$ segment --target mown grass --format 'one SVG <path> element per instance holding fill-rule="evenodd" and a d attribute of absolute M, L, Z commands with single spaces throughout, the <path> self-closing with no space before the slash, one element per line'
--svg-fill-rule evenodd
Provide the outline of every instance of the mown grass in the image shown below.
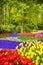
<path fill-rule="evenodd" d="M 30 40 L 43 40 L 43 38 L 37 37 L 25 36 L 18 36 L 18 39 L 25 41 Z"/>

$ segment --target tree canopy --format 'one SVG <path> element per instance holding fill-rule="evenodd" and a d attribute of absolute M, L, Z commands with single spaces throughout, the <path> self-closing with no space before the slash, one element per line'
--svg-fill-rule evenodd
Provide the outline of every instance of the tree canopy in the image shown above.
<path fill-rule="evenodd" d="M 0 7 L 1 5 L 0 10 L 0 32 L 21 32 L 22 30 L 22 33 L 24 29 L 25 32 L 29 32 L 38 30 L 42 29 L 43 31 L 43 0 L 0 0 Z"/>

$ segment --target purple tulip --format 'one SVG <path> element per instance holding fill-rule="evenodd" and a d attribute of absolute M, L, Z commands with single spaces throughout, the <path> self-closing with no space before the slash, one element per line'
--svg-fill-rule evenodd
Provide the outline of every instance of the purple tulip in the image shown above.
<path fill-rule="evenodd" d="M 18 37 L 20 35 L 18 33 L 12 34 L 14 33 L 8 35 L 11 37 Z"/>
<path fill-rule="evenodd" d="M 42 42 L 43 42 L 43 40 L 39 40 Z"/>

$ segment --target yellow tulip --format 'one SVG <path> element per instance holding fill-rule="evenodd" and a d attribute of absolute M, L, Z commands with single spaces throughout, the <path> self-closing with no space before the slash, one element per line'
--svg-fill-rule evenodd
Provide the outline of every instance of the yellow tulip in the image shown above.
<path fill-rule="evenodd" d="M 29 42 L 26 42 L 26 44 L 29 44 Z"/>
<path fill-rule="evenodd" d="M 41 59 L 39 58 L 41 57 L 37 56 L 37 60 Z"/>
<path fill-rule="evenodd" d="M 29 45 L 33 44 L 33 42 L 28 42 L 26 43 L 26 47 L 24 47 L 22 43 L 19 46 L 21 46 L 21 48 L 19 49 L 16 48 L 21 55 L 21 56 L 26 56 L 27 58 L 30 58 L 30 59 L 34 57 L 34 55 L 37 55 L 37 53 L 40 55 L 41 55 L 36 57 L 36 63 L 34 64 L 39 65 L 38 61 L 39 61 L 40 57 L 43 54 L 43 43 L 42 42 L 41 43 L 37 41 L 35 42 L 33 46 L 29 47 Z M 31 48 L 28 51 L 26 51 L 27 48 Z M 43 65 L 43 63 L 40 64 L 40 65 Z M 37 50 L 39 48 L 40 50 Z M 35 51 L 32 51 L 32 50 L 35 50 Z M 42 58 L 42 61 L 43 61 L 43 58 Z M 35 48 L 37 49 L 35 50 Z M 35 51 L 37 51 L 35 52 Z M 36 53 L 36 52 L 38 52 Z M 26 53 L 24 54 L 24 53 Z"/>
<path fill-rule="evenodd" d="M 43 57 L 42 60 L 43 62 Z"/>
<path fill-rule="evenodd" d="M 24 56 L 24 53 L 21 53 L 21 56 Z"/>
<path fill-rule="evenodd" d="M 23 43 L 21 43 L 18 45 L 22 47 L 23 45 Z"/>
<path fill-rule="evenodd" d="M 43 63 L 39 64 L 42 65 L 43 65 Z"/>
<path fill-rule="evenodd" d="M 16 46 L 16 51 L 18 48 L 18 46 Z"/>
<path fill-rule="evenodd" d="M 36 63 L 36 65 L 39 65 L 39 62 L 38 62 L 40 58 L 41 57 L 37 56 Z"/>
<path fill-rule="evenodd" d="M 26 57 L 30 59 L 30 56 L 28 56 Z"/>
<path fill-rule="evenodd" d="M 38 61 L 37 59 L 35 64 L 38 65 L 39 65 Z"/>
<path fill-rule="evenodd" d="M 42 55 L 43 52 L 41 51 L 39 51 L 39 55 Z"/>
<path fill-rule="evenodd" d="M 23 50 L 24 49 L 20 48 L 19 52 L 22 52 Z"/>

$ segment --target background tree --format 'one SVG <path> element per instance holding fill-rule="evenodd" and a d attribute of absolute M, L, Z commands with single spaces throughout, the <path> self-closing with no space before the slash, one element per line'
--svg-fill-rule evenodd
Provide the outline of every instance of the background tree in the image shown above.
<path fill-rule="evenodd" d="M 38 1 L 40 0 L 2 0 L 4 1 L 0 0 L 0 7 L 1 5 L 0 10 L 0 16 L 1 14 L 0 19 L 0 24 L 1 22 L 0 28 L 0 32 L 3 32 L 1 31 L 6 32 L 28 32 L 35 31 L 41 29 L 43 30 L 43 4 L 42 0 Z"/>

